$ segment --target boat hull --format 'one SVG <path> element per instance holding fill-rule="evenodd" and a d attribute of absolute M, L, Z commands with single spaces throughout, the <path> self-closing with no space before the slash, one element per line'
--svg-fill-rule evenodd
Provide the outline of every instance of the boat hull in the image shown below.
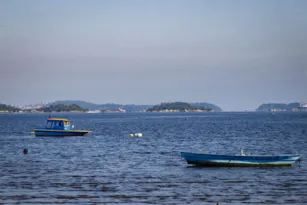
<path fill-rule="evenodd" d="M 281 156 L 239 156 L 221 155 L 199 154 L 193 153 L 181 152 L 181 156 L 186 160 L 188 164 L 191 164 L 203 166 L 208 166 L 231 167 L 284 167 L 282 166 L 288 167 L 290 166 L 301 157 L 301 155 Z"/>
<path fill-rule="evenodd" d="M 35 136 L 42 136 L 40 137 L 47 136 L 63 137 L 74 136 L 83 136 L 92 131 L 82 130 L 43 130 L 35 129 L 34 132 Z"/>

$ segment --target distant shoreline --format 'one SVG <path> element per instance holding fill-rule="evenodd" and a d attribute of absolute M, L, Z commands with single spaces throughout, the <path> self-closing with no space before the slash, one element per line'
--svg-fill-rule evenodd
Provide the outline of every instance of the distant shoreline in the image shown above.
<path fill-rule="evenodd" d="M 170 113 L 168 114 L 175 113 L 265 113 L 269 114 L 286 113 L 307 113 L 306 111 L 275 111 L 277 112 L 269 111 L 221 111 L 217 112 L 213 111 L 172 111 L 151 111 L 133 112 L 98 112 L 94 113 L 88 112 L 69 112 L 71 111 L 65 112 L 6 112 L 0 111 L 0 115 L 11 114 L 43 114 L 47 115 L 58 114 L 91 114 L 114 113 Z"/>
<path fill-rule="evenodd" d="M 55 114 L 62 113 L 86 113 L 88 112 L 73 112 L 67 111 L 69 112 L 0 112 L 0 114 L 52 114 L 57 113 Z M 87 113 L 89 114 L 91 114 L 91 113 Z"/>
<path fill-rule="evenodd" d="M 153 111 L 145 111 L 148 113 L 197 113 L 212 112 L 216 112 L 213 110 L 208 111 L 206 110 L 187 110 L 183 111 L 179 110 L 157 110 Z"/>

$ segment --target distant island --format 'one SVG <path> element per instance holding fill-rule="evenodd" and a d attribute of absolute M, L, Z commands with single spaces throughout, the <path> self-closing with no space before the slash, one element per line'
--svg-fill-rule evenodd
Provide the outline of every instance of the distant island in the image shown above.
<path fill-rule="evenodd" d="M 185 102 L 172 102 L 168 103 L 162 103 L 158 105 L 153 106 L 153 107 L 148 109 L 147 112 L 210 112 L 214 111 L 213 109 L 209 108 L 201 107 L 197 107 Z"/>
<path fill-rule="evenodd" d="M 303 111 L 307 111 L 307 103 L 303 103 L 295 102 L 293 103 L 286 104 L 284 103 L 273 103 L 261 104 L 256 110 L 256 111 L 263 112 L 274 112 L 289 111 L 294 112 Z"/>
<path fill-rule="evenodd" d="M 36 110 L 36 111 L 41 112 L 87 112 L 88 110 L 88 109 L 80 107 L 79 105 L 73 104 L 63 105 L 65 104 L 52 104 L 52 105 L 45 107 L 37 109 Z"/>
<path fill-rule="evenodd" d="M 88 110 L 89 109 L 85 109 L 75 104 L 67 105 L 62 104 L 52 105 L 44 107 L 32 109 L 26 108 L 27 109 L 22 109 L 9 105 L 4 104 L 0 104 L 0 113 L 29 113 L 48 112 L 87 112 Z"/>
<path fill-rule="evenodd" d="M 13 106 L 4 104 L 0 104 L 0 112 L 2 113 L 15 112 L 19 112 L 20 110 L 20 109 Z"/>

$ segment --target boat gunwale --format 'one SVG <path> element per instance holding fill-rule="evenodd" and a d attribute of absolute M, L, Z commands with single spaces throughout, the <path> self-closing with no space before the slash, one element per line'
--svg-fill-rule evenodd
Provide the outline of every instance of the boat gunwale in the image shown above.
<path fill-rule="evenodd" d="M 180 152 L 182 157 L 183 155 L 181 154 L 193 155 L 209 156 L 224 157 L 239 157 L 246 158 L 253 157 L 251 158 L 256 157 L 262 158 L 279 157 L 299 157 L 299 159 L 302 155 L 303 154 L 287 155 L 224 155 L 214 154 L 198 153 L 182 152 Z"/>
<path fill-rule="evenodd" d="M 34 129 L 34 132 L 38 131 L 39 132 L 81 132 L 85 133 L 94 132 L 91 130 L 53 130 L 49 129 L 51 130 L 45 129 Z"/>
<path fill-rule="evenodd" d="M 187 163 L 193 165 L 197 166 L 212 167 L 291 167 L 291 166 L 294 162 L 294 161 L 291 163 L 254 163 L 229 163 L 211 162 L 206 161 L 208 162 L 191 161 L 187 161 Z"/>

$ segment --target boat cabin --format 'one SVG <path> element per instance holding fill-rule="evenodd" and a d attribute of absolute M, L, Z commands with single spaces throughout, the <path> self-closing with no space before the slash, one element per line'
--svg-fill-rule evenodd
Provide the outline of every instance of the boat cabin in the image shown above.
<path fill-rule="evenodd" d="M 61 130 L 72 130 L 73 127 L 72 127 L 69 119 L 63 118 L 48 118 L 47 121 L 46 125 L 46 129 Z"/>

